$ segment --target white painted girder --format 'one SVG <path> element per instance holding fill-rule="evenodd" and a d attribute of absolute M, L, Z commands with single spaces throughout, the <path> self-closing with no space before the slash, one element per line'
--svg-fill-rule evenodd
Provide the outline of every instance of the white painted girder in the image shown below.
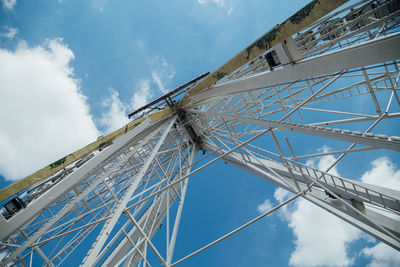
<path fill-rule="evenodd" d="M 151 153 L 151 155 L 146 159 L 146 163 L 144 164 L 125 194 L 122 199 L 120 199 L 112 212 L 112 217 L 108 220 L 106 222 L 97 238 L 92 247 L 88 252 L 86 256 L 82 262 L 82 266 L 93 266 L 97 260 L 97 256 L 107 239 L 118 220 L 124 210 L 132 195 L 135 191 L 137 187 L 146 173 L 148 168 L 152 162 L 157 153 L 171 129 L 175 121 L 177 116 L 175 115 L 168 123 L 168 125 L 164 131 L 158 142 Z"/>
<path fill-rule="evenodd" d="M 281 130 L 291 131 L 301 133 L 328 138 L 345 141 L 353 143 L 367 145 L 376 148 L 383 148 L 400 152 L 400 142 L 395 138 L 388 137 L 383 135 L 373 135 L 369 134 L 365 135 L 346 130 L 328 128 L 326 127 L 318 127 L 310 125 L 262 119 L 240 116 L 219 112 L 210 112 L 191 109 L 191 113 L 199 114 L 210 117 L 218 117 L 230 120 L 250 123 L 254 125 L 260 125 Z"/>
<path fill-rule="evenodd" d="M 290 179 L 285 182 L 292 181 L 293 183 L 293 178 L 304 184 L 309 184 L 311 180 L 319 179 L 319 182 L 330 189 L 333 188 L 340 195 L 357 200 L 361 202 L 367 202 L 379 206 L 391 209 L 400 213 L 400 192 L 395 190 L 368 184 L 353 180 L 335 176 L 319 170 L 314 171 L 315 169 L 305 165 L 297 164 L 302 167 L 301 173 L 298 167 L 294 168 L 293 167 L 294 162 L 288 159 L 280 157 L 279 155 L 274 155 L 275 161 L 265 157 L 261 158 L 251 154 L 246 157 L 246 161 L 245 162 L 238 152 L 235 155 L 239 157 L 238 159 L 244 164 L 251 164 L 260 168 L 265 168 L 262 166 L 268 166 L 268 173 L 273 169 L 274 173 L 282 177 L 290 177 Z M 288 173 L 287 167 L 280 162 L 287 161 L 292 170 L 292 173 L 295 177 Z M 207 145 L 211 152 L 216 149 L 211 145 Z M 218 154 L 222 154 L 223 150 L 219 150 Z M 269 182 L 275 183 L 275 179 Z M 248 153 L 252 152 L 249 148 Z M 294 188 L 294 184 L 290 184 Z"/>
<path fill-rule="evenodd" d="M 114 266 L 128 253 L 132 246 L 125 237 L 117 246 L 107 258 L 102 265 L 106 266 Z M 161 224 L 166 215 L 167 209 L 167 200 L 166 195 L 167 191 L 163 191 L 158 197 L 161 201 L 161 206 L 159 210 L 155 216 L 155 223 L 149 237 L 152 238 Z M 181 191 L 181 183 L 177 183 L 177 184 L 171 187 L 170 193 L 169 206 L 171 206 L 176 200 L 178 196 L 177 193 Z M 190 166 L 193 162 L 196 157 L 197 151 L 193 149 L 191 154 L 186 163 L 186 169 L 184 175 L 188 174 L 190 171 Z M 139 231 L 134 226 L 128 233 L 132 241 L 136 241 L 139 239 L 140 235 Z M 146 217 L 148 216 L 152 208 L 150 207 L 139 220 L 138 223 L 144 227 L 142 228 L 147 228 L 144 226 Z M 128 266 L 135 266 L 138 262 L 136 258 L 132 258 L 132 260 Z M 177 230 L 174 230 L 175 238 L 170 238 L 174 244 L 177 233 Z M 178 174 L 171 180 L 174 181 L 181 178 Z M 181 203 L 178 209 L 182 212 Z M 188 183 L 188 181 L 183 181 L 182 183 Z M 143 249 L 143 245 L 138 247 Z M 184 198 L 184 195 L 181 196 Z"/>
<path fill-rule="evenodd" d="M 395 220 L 383 214 L 364 207 L 362 199 L 357 198 L 355 193 L 350 199 L 348 195 L 343 195 L 343 190 L 333 186 L 327 187 L 331 192 L 336 194 L 341 199 L 329 197 L 326 193 L 324 189 L 314 183 L 311 192 L 307 192 L 303 197 L 336 216 L 342 219 L 400 251 L 400 224 Z M 257 163 L 251 162 L 243 162 L 242 158 L 239 153 L 235 152 L 223 157 L 224 161 L 277 185 L 296 194 L 297 193 L 294 181 L 291 175 L 288 171 L 285 166 L 274 162 L 258 158 L 259 159 L 252 158 Z M 400 192 L 384 188 L 357 182 L 357 184 L 361 184 L 365 187 L 369 187 L 379 191 L 384 192 L 396 197 L 397 200 L 400 200 Z M 307 190 L 307 184 L 303 181 L 299 180 L 300 190 Z M 271 172 L 271 168 L 279 174 L 278 176 Z M 223 152 L 218 151 L 216 155 L 223 155 Z M 297 178 L 302 177 L 297 171 Z M 344 205 L 343 202 L 346 202 L 348 206 Z M 351 201 L 352 198 L 358 201 Z M 294 174 L 297 170 L 292 170 Z"/>
<path fill-rule="evenodd" d="M 0 216 L 2 220 L 0 224 L 1 229 L 0 233 L 5 236 L 12 233 L 22 225 L 36 217 L 38 213 L 39 213 L 55 201 L 62 196 L 63 192 L 68 192 L 73 187 L 80 182 L 79 180 L 84 178 L 84 176 L 92 170 L 96 168 L 112 154 L 119 150 L 126 145 L 126 143 L 139 134 L 149 125 L 147 119 L 140 128 L 115 141 L 114 145 L 105 150 L 99 155 L 91 160 L 81 168 L 74 172 L 69 176 L 65 178 L 46 192 L 39 198 L 27 206 L 27 208 L 22 210 L 7 221 L 1 216 Z M 45 233 L 48 228 L 53 224 L 74 206 L 74 203 L 78 203 L 81 198 L 85 197 L 90 190 L 85 193 L 87 194 L 82 193 L 71 202 L 59 213 L 54 215 L 54 217 L 49 219 L 43 227 L 26 241 L 18 250 L 14 252 L 11 258 L 4 260 L 11 261 L 12 257 L 22 252 L 23 248 L 27 248 L 33 242 L 40 237 L 40 233 Z M 114 168 L 118 168 L 124 161 L 121 161 L 105 173 L 99 176 L 88 188 L 94 188 L 103 181 L 107 176 L 107 174 L 112 172 Z"/>
<path fill-rule="evenodd" d="M 265 179 L 277 185 L 295 193 L 308 187 L 312 181 L 312 191 L 306 193 L 305 198 L 335 215 L 347 221 L 399 250 L 400 225 L 392 219 L 365 208 L 364 204 L 369 204 L 385 208 L 396 212 L 400 211 L 400 192 L 370 185 L 338 177 L 325 180 L 314 173 L 307 173 L 306 169 L 291 169 L 290 165 L 279 163 L 268 159 L 255 157 L 246 145 L 237 150 L 240 139 L 236 137 L 234 150 L 239 152 L 223 154 L 220 149 L 218 155 L 228 162 Z M 361 44 L 299 61 L 294 64 L 286 64 L 280 68 L 221 84 L 190 97 L 194 105 L 208 101 L 212 102 L 212 96 L 224 96 L 253 90 L 310 77 L 338 72 L 351 68 L 356 68 L 379 63 L 399 58 L 400 34 L 394 34 L 380 39 L 368 41 Z M 364 135 L 346 131 L 314 127 L 318 125 L 345 123 L 345 120 L 330 122 L 321 122 L 309 125 L 290 123 L 225 114 L 220 114 L 208 112 L 206 116 L 220 116 L 227 120 L 233 120 L 280 130 L 291 131 L 341 140 L 365 145 L 375 148 L 383 148 L 400 151 L 398 139 L 389 137 Z M 168 208 L 179 195 L 180 184 L 175 184 L 166 191 L 158 192 L 157 199 L 138 222 L 142 228 L 145 236 L 151 238 L 167 213 Z M 54 198 L 66 193 L 59 189 L 56 193 L 50 190 L 43 195 L 29 207 L 29 212 L 19 212 L 9 220 L 22 224 L 40 213 L 40 209 L 54 202 Z M 132 246 L 133 240 L 139 240 L 141 236 L 137 229 L 133 228 L 123 240 L 106 259 L 105 265 L 113 265 L 121 261 Z M 98 160 L 94 165 L 85 165 L 85 171 L 71 176 L 70 183 L 64 183 L 68 190 L 81 182 L 76 175 L 83 177 L 101 165 Z M 92 256 L 92 265 L 97 263 L 96 255 L 105 255 L 107 247 L 100 251 L 108 230 L 113 229 L 111 224 L 100 236 L 101 240 Z M 250 105 L 258 105 L 255 103 L 240 103 L 233 103 L 238 110 L 253 111 Z M 354 122 L 366 120 L 378 119 L 377 116 L 360 117 L 350 119 L 346 122 Z M 145 248 L 150 240 L 137 244 L 138 248 L 146 254 Z M 52 264 L 38 247 L 37 251 L 48 264 Z M 284 105 L 279 101 L 282 111 L 297 107 Z M 333 192 L 339 199 L 327 196 L 326 190 Z M 135 264 L 137 259 L 126 261 L 125 265 Z M 400 113 L 393 113 L 384 118 L 398 117 Z M 374 96 L 374 88 L 369 84 L 369 93 Z M 238 137 L 241 133 L 231 132 L 229 135 Z M 120 216 L 124 204 L 117 207 Z M 52 201 L 43 202 L 48 196 L 53 197 Z M 176 182 L 183 178 L 178 176 L 171 182 Z M 82 196 L 75 196 L 74 201 L 79 201 Z M 171 197 L 166 197 L 168 192 L 172 193 Z M 90 191 L 90 187 L 80 193 Z M 334 94 L 340 91 L 333 91 L 329 94 Z M 205 167 L 214 160 L 200 167 Z M 281 99 L 277 91 L 276 96 Z M 11 227 L 18 227 L 18 223 Z M 330 95 L 318 95 L 324 97 Z M 242 100 L 246 102 L 246 96 Z M 133 129 L 138 130 L 140 126 Z M 57 216 L 62 216 L 62 212 Z M 377 101 L 373 99 L 376 105 Z"/>
<path fill-rule="evenodd" d="M 283 65 L 283 69 L 277 69 L 260 73 L 247 77 L 214 86 L 199 93 L 189 96 L 193 103 L 204 101 L 217 96 L 223 96 L 245 92 L 270 86 L 299 80 L 305 78 L 338 72 L 347 69 L 357 68 L 394 60 L 400 58 L 400 32 L 380 38 L 369 41 L 346 48 L 338 50 L 299 61 L 294 64 Z"/>
<path fill-rule="evenodd" d="M 1 229 L 2 229 L 1 234 L 8 234 L 7 229 L 11 233 L 17 229 L 20 224 L 24 224 L 25 222 L 30 220 L 35 209 L 33 208 L 35 204 L 41 204 L 46 206 L 38 207 L 43 209 L 53 202 L 55 197 L 51 199 L 53 195 L 59 193 L 56 197 L 61 197 L 63 192 L 68 192 L 73 185 L 73 182 L 78 183 L 77 179 L 82 179 L 85 174 L 95 168 L 98 164 L 106 159 L 123 147 L 150 125 L 151 121 L 147 118 L 138 129 L 135 128 L 125 135 L 124 135 L 117 139 L 111 147 L 105 150 L 99 155 L 91 160 L 69 176 L 64 179 L 34 202 L 29 205 L 28 208 L 12 217 L 13 218 L 20 214 L 21 219 L 18 223 L 13 223 L 13 220 L 5 221 L 0 225 Z M 129 159 L 127 156 L 124 160 L 119 161 L 116 165 L 109 169 L 102 175 L 100 175 L 97 179 L 70 202 L 58 213 L 45 224 L 20 247 L 9 256 L 0 263 L 5 265 L 12 261 L 20 254 L 42 236 L 54 224 L 72 209 L 78 203 L 89 194 L 101 183 L 116 169 Z M 156 132 L 147 136 L 148 139 L 152 138 Z M 132 154 L 136 153 L 137 149 L 130 152 Z M 60 190 L 62 193 L 57 192 L 52 192 L 54 190 Z"/>

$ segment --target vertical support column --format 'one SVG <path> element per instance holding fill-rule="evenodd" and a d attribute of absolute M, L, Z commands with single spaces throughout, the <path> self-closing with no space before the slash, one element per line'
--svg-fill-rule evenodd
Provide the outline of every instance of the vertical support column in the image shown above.
<path fill-rule="evenodd" d="M 32 204 L 23 212 L 30 212 L 31 206 L 33 210 L 45 207 L 50 203 L 52 195 L 56 200 L 65 193 L 68 189 L 74 185 L 71 181 L 78 180 L 82 180 L 85 175 L 95 168 L 97 164 L 99 164 L 108 157 L 112 156 L 113 154 L 124 146 L 150 125 L 151 121 L 147 118 L 144 122 L 125 135 L 119 138 L 114 142 L 113 146 L 106 150 L 73 173 L 68 178 L 61 181 L 40 198 Z M 113 169 L 117 168 L 125 162 L 129 156 L 126 159 L 119 162 L 114 167 L 107 170 L 107 172 L 99 177 L 89 186 L 77 196 L 59 212 L 50 219 L 37 231 L 16 250 L 9 256 L 0 263 L 6 265 L 17 258 L 23 251 L 29 247 L 52 227 L 57 221 L 68 213 L 72 209 L 101 183 L 106 179 Z M 17 227 L 26 220 L 30 219 L 29 216 L 33 216 L 33 213 L 31 214 L 18 213 L 17 215 L 24 216 L 24 218 L 19 222 L 14 225 L 12 219 L 7 223 L 12 227 Z M 1 229 L 5 232 L 10 229 L 6 227 Z M 145 139 L 152 137 L 153 133 L 145 138 Z M 4 233 L 0 230 L 0 236 Z M 38 207 L 33 207 L 36 203 Z M 129 153 L 133 154 L 134 150 Z M 39 202 L 46 202 L 44 204 Z M 4 225 L 0 225 L 1 228 Z"/>
<path fill-rule="evenodd" d="M 174 225 L 173 230 L 169 244 L 169 247 L 167 247 L 167 257 L 166 262 L 167 266 L 170 266 L 172 259 L 173 254 L 177 235 L 179 227 L 182 212 L 185 199 L 186 192 L 189 180 L 189 178 L 181 182 L 182 186 L 183 186 L 181 190 L 181 198 L 176 215 L 175 221 Z M 189 174 L 191 169 L 190 167 L 194 161 L 197 155 L 199 149 L 194 143 L 190 157 L 187 162 L 185 171 L 183 175 L 187 175 Z"/>
<path fill-rule="evenodd" d="M 126 193 L 115 208 L 112 214 L 110 219 L 106 222 L 98 237 L 92 247 L 89 251 L 87 255 L 82 262 L 81 266 L 94 266 L 99 259 L 97 257 L 101 249 L 108 238 L 108 237 L 121 215 L 130 199 L 131 195 L 134 193 L 142 179 L 146 173 L 153 160 L 171 129 L 176 120 L 177 116 L 175 115 L 170 121 L 167 127 L 154 148 L 151 154 L 148 158 L 132 184 L 131 184 Z"/>

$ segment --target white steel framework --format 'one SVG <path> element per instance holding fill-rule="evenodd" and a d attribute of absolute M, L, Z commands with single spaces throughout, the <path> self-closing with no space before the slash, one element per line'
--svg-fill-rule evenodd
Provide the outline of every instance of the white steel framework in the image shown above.
<path fill-rule="evenodd" d="M 354 179 L 336 176 L 329 172 L 334 166 L 352 155 L 362 155 L 374 150 L 383 150 L 392 153 L 400 152 L 399 122 L 400 58 L 400 4 L 398 0 L 351 2 L 320 17 L 271 46 L 259 44 L 261 39 L 247 49 L 248 61 L 228 72 L 216 71 L 204 80 L 213 79 L 217 81 L 197 90 L 200 84 L 187 86 L 184 92 L 168 95 L 137 118 L 134 126 L 112 141 L 108 141 L 71 164 L 8 198 L 4 203 L 16 197 L 25 204 L 18 210 L 3 209 L 0 218 L 0 252 L 5 255 L 0 265 L 43 266 L 67 265 L 70 257 L 79 258 L 84 266 L 149 266 L 154 265 L 175 266 L 259 220 L 299 197 L 304 198 L 396 249 L 400 251 L 400 192 L 393 189 L 367 184 Z M 227 163 L 242 169 L 293 193 L 293 197 L 274 208 L 181 259 L 175 259 L 173 255 L 190 176 L 221 159 Z M 317 169 L 306 164 L 306 160 L 333 154 L 337 160 L 326 169 Z M 307 142 L 329 144 L 332 150 L 315 153 L 300 148 Z M 318 1 L 314 1 L 289 19 L 293 25 L 298 23 Z M 151 240 L 158 230 L 165 233 L 166 249 L 162 251 Z M 256 57 L 250 58 L 256 45 L 260 51 Z M 150 262 L 149 253 L 156 256 L 159 262 Z"/>

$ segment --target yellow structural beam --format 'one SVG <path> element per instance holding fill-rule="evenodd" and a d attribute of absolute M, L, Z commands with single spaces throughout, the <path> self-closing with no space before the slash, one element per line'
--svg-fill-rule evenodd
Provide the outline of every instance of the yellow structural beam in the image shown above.
<path fill-rule="evenodd" d="M 193 94 L 215 85 L 217 81 L 266 51 L 272 47 L 305 28 L 309 25 L 337 8 L 349 0 L 314 0 L 297 12 L 283 23 L 277 25 L 254 42 L 230 60 L 190 89 L 189 94 Z M 34 184 L 54 174 L 77 160 L 102 147 L 108 144 L 118 137 L 124 134 L 141 122 L 144 118 L 138 118 L 110 134 L 86 146 L 53 163 L 22 179 L 7 187 L 0 190 L 0 201 L 3 201 L 11 197 L 28 188 Z M 173 109 L 169 108 L 149 115 L 152 122 L 158 121 L 173 113 Z M 189 102 L 189 98 L 184 96 L 180 104 L 180 108 L 186 106 Z"/>
<path fill-rule="evenodd" d="M 210 87 L 214 86 L 217 81 L 228 75 L 240 67 L 246 64 L 256 57 L 262 54 L 274 46 L 302 30 L 314 22 L 337 8 L 349 0 L 314 0 L 301 9 L 292 16 L 282 23 L 277 25 L 263 35 L 250 45 L 240 52 L 234 57 L 192 88 L 189 92 L 189 95 L 194 94 Z M 183 107 L 189 103 L 188 97 L 184 97 L 181 103 Z"/>
<path fill-rule="evenodd" d="M 38 182 L 54 174 L 67 166 L 72 163 L 94 151 L 108 145 L 115 139 L 123 135 L 144 120 L 144 118 L 138 118 L 121 128 L 98 140 L 93 142 L 78 150 L 58 160 L 28 176 L 0 190 L 0 202 L 5 200 L 11 197 L 28 188 Z M 152 114 L 148 115 L 153 123 L 160 120 L 173 113 L 173 109 L 166 109 Z"/>

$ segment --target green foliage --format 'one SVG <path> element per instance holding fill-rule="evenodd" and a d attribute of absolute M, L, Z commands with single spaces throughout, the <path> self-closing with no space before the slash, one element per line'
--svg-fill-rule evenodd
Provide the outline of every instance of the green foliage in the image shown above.
<path fill-rule="evenodd" d="M 218 80 L 219 80 L 226 76 L 228 74 L 221 72 L 217 72 L 212 76 L 215 78 Z"/>
<path fill-rule="evenodd" d="M 100 151 L 109 145 L 112 144 L 112 141 L 110 140 L 102 143 L 100 143 L 100 145 L 98 147 L 98 148 Z"/>
<path fill-rule="evenodd" d="M 67 156 L 64 157 L 56 161 L 49 165 L 51 168 L 55 168 L 65 163 Z"/>
<path fill-rule="evenodd" d="M 314 0 L 294 14 L 294 15 L 289 18 L 290 22 L 294 24 L 299 24 L 302 20 L 308 16 L 313 9 L 316 3 L 320 1 L 317 0 Z"/>

